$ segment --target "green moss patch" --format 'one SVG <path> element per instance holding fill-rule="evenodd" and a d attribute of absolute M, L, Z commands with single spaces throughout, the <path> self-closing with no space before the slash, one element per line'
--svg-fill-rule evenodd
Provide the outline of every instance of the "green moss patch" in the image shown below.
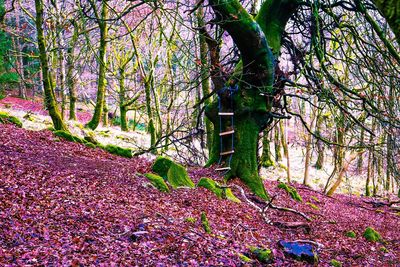
<path fill-rule="evenodd" d="M 80 143 L 84 143 L 86 142 L 82 139 L 73 135 L 70 133 L 66 131 L 60 130 L 56 131 L 54 131 L 54 133 L 55 135 L 68 141 Z"/>
<path fill-rule="evenodd" d="M 16 117 L 12 116 L 6 112 L 0 112 L 0 123 L 6 123 L 13 124 L 20 128 L 22 128 L 22 122 Z"/>
<path fill-rule="evenodd" d="M 211 234 L 212 232 L 210 225 L 205 212 L 202 212 L 201 215 L 201 220 L 203 228 L 206 233 Z"/>
<path fill-rule="evenodd" d="M 349 231 L 345 233 L 345 236 L 352 238 L 356 238 L 356 233 L 353 231 Z"/>
<path fill-rule="evenodd" d="M 367 227 L 363 234 L 363 237 L 367 240 L 371 242 L 377 242 L 382 241 L 382 237 L 381 236 L 377 231 L 370 227 Z"/>
<path fill-rule="evenodd" d="M 296 201 L 301 202 L 303 201 L 302 198 L 297 191 L 296 188 L 293 187 L 282 182 L 278 184 L 278 188 L 285 190 L 291 197 L 293 199 Z"/>
<path fill-rule="evenodd" d="M 173 188 L 175 189 L 181 186 L 186 187 L 194 188 L 195 186 L 193 182 L 189 177 L 186 170 L 181 164 L 172 163 L 168 171 L 167 176 L 168 181 Z"/>
<path fill-rule="evenodd" d="M 314 204 L 309 202 L 307 202 L 305 203 L 313 209 L 316 210 L 320 210 L 320 208 Z"/>
<path fill-rule="evenodd" d="M 86 146 L 93 149 L 97 147 L 96 145 L 90 142 L 86 142 L 85 145 Z"/>
<path fill-rule="evenodd" d="M 330 265 L 334 267 L 342 267 L 342 263 L 334 259 L 333 258 L 330 262 Z"/>
<path fill-rule="evenodd" d="M 192 217 L 189 217 L 185 219 L 185 222 L 193 224 L 196 223 L 196 219 Z"/>
<path fill-rule="evenodd" d="M 107 145 L 103 148 L 107 151 L 112 154 L 128 158 L 132 158 L 132 151 L 131 149 L 127 149 L 123 148 L 113 145 Z"/>
<path fill-rule="evenodd" d="M 239 253 L 238 255 L 241 261 L 246 262 L 244 263 L 249 263 L 253 261 L 253 260 L 246 256 L 246 255 Z"/>
<path fill-rule="evenodd" d="M 215 194 L 219 199 L 227 199 L 234 202 L 239 203 L 241 202 L 233 193 L 230 188 L 227 188 L 223 187 L 213 180 L 209 178 L 204 177 L 199 180 L 197 187 L 203 187 L 209 190 Z"/>
<path fill-rule="evenodd" d="M 269 249 L 262 248 L 256 247 L 249 247 L 250 251 L 255 258 L 260 262 L 265 264 L 269 264 L 273 262 L 273 252 Z"/>
<path fill-rule="evenodd" d="M 167 179 L 167 177 L 168 171 L 170 167 L 174 162 L 170 159 L 169 158 L 160 156 L 156 159 L 152 166 L 152 171 L 156 173 L 165 179 Z"/>
<path fill-rule="evenodd" d="M 163 192 L 170 192 L 168 185 L 167 185 L 162 177 L 154 174 L 148 173 L 144 175 L 151 183 L 153 185 L 160 191 Z"/>

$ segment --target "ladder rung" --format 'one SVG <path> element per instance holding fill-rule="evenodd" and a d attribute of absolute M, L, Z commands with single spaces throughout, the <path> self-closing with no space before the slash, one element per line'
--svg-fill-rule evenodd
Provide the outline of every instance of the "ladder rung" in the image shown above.
<path fill-rule="evenodd" d="M 218 135 L 223 136 L 232 134 L 236 131 L 232 130 L 231 131 L 223 132 L 222 132 Z"/>
<path fill-rule="evenodd" d="M 222 171 L 229 170 L 232 168 L 228 167 L 222 167 L 220 168 L 216 168 L 215 171 Z"/>
<path fill-rule="evenodd" d="M 234 150 L 230 150 L 232 151 L 221 152 L 220 155 L 221 156 L 227 155 L 234 154 Z"/>
<path fill-rule="evenodd" d="M 235 114 L 232 112 L 219 112 L 218 115 L 221 116 L 232 116 Z"/>

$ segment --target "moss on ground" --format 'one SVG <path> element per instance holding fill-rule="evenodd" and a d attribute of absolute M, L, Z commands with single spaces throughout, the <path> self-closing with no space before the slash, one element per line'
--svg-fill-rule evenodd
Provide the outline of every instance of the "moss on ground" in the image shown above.
<path fill-rule="evenodd" d="M 227 199 L 234 202 L 239 203 L 241 202 L 233 193 L 230 188 L 223 187 L 213 180 L 209 178 L 204 177 L 199 180 L 197 187 L 203 187 L 209 190 L 215 194 L 219 199 Z"/>
<path fill-rule="evenodd" d="M 86 146 L 93 149 L 97 148 L 98 147 L 94 144 L 90 142 L 86 142 L 85 145 Z"/>
<path fill-rule="evenodd" d="M 144 175 L 151 183 L 153 185 L 160 191 L 163 192 L 170 192 L 168 185 L 167 185 L 162 177 L 154 174 L 148 173 Z"/>
<path fill-rule="evenodd" d="M 22 123 L 17 117 L 11 116 L 9 113 L 5 112 L 1 112 L 0 110 L 0 123 L 8 123 L 13 124 L 20 128 L 22 128 Z"/>
<path fill-rule="evenodd" d="M 80 143 L 85 143 L 87 142 L 78 137 L 73 135 L 70 133 L 66 131 L 60 130 L 56 131 L 54 131 L 54 133 L 55 135 L 64 139 L 68 141 Z"/>
<path fill-rule="evenodd" d="M 367 240 L 371 242 L 377 242 L 382 241 L 382 237 L 381 236 L 377 231 L 370 227 L 367 227 L 363 234 L 363 237 Z"/>
<path fill-rule="evenodd" d="M 258 261 L 265 264 L 269 264 L 273 262 L 273 252 L 269 249 L 254 247 L 249 247 L 250 251 Z"/>
<path fill-rule="evenodd" d="M 313 209 L 316 210 L 320 210 L 320 208 L 316 205 L 312 203 L 308 202 L 305 203 Z"/>
<path fill-rule="evenodd" d="M 303 201 L 302 198 L 297 191 L 296 188 L 293 187 L 282 182 L 278 184 L 278 188 L 285 190 L 291 197 L 293 199 L 299 202 L 301 202 Z"/>
<path fill-rule="evenodd" d="M 166 180 L 167 178 L 168 171 L 170 167 L 174 162 L 170 159 L 166 157 L 159 156 L 155 161 L 152 166 L 152 171 L 156 173 L 162 177 Z"/>
<path fill-rule="evenodd" d="M 356 238 L 356 233 L 353 231 L 349 231 L 345 233 L 345 236 L 352 238 Z"/>
<path fill-rule="evenodd" d="M 334 267 L 342 267 L 342 263 L 334 259 L 333 258 L 330 262 L 330 265 Z"/>
<path fill-rule="evenodd" d="M 201 215 L 201 220 L 203 228 L 204 229 L 206 233 L 211 234 L 212 232 L 210 225 L 205 212 L 202 212 Z"/>
<path fill-rule="evenodd" d="M 196 219 L 192 217 L 189 217 L 185 219 L 185 222 L 193 224 L 196 223 Z"/>
<path fill-rule="evenodd" d="M 167 174 L 167 178 L 170 185 L 175 189 L 181 186 L 183 187 L 187 187 L 194 188 L 195 186 L 193 182 L 189 177 L 185 168 L 181 165 L 173 162 L 170 167 Z"/>
<path fill-rule="evenodd" d="M 104 147 L 105 150 L 112 154 L 128 158 L 132 158 L 132 150 L 130 149 L 123 148 L 113 145 L 109 144 Z"/>
<path fill-rule="evenodd" d="M 239 253 L 238 255 L 241 261 L 246 262 L 244 263 L 249 263 L 253 261 L 253 260 L 246 256 L 246 255 Z"/>

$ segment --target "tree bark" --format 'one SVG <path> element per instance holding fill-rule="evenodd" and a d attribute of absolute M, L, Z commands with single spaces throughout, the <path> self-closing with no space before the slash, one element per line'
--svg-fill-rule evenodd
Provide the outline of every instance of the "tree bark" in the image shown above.
<path fill-rule="evenodd" d="M 106 63 L 107 65 L 106 57 L 107 41 L 108 29 L 106 20 L 108 16 L 108 10 L 106 0 L 102 0 L 101 18 L 98 19 L 98 23 L 100 31 L 100 37 L 99 56 L 98 60 L 99 66 L 98 82 L 98 86 L 96 104 L 93 117 L 89 123 L 85 126 L 93 130 L 97 128 L 101 120 L 104 108 L 106 87 Z M 95 4 L 91 5 L 94 7 Z"/>
<path fill-rule="evenodd" d="M 44 97 L 46 107 L 53 122 L 54 128 L 57 130 L 63 130 L 67 131 L 67 127 L 65 125 L 58 109 L 53 87 L 53 84 L 51 76 L 49 72 L 48 59 L 46 49 L 46 45 L 44 37 L 43 22 L 43 0 L 35 0 L 36 16 L 37 39 L 38 39 L 39 54 L 42 70 L 43 83 L 45 98 Z"/>
<path fill-rule="evenodd" d="M 230 169 L 225 178 L 239 177 L 254 193 L 267 200 L 268 196 L 258 173 L 257 152 L 259 133 L 265 129 L 272 121 L 270 113 L 272 103 L 275 66 L 275 60 L 279 53 L 283 31 L 286 24 L 291 15 L 296 11 L 298 2 L 290 0 L 283 1 L 273 0 L 264 2 L 258 16 L 255 20 L 250 16 L 237 0 L 210 0 L 209 2 L 212 7 L 221 26 L 230 34 L 241 53 L 241 81 L 236 81 L 240 89 L 233 97 L 235 118 L 233 127 L 235 131 L 234 136 L 234 152 L 230 165 Z M 206 114 L 213 123 L 214 127 L 214 140 L 208 164 L 212 164 L 218 162 L 220 152 L 219 147 L 220 140 L 219 133 L 218 105 L 216 100 L 206 107 Z M 229 102 L 229 97 L 221 95 L 222 103 Z M 230 144 L 229 140 L 223 140 L 224 144 Z"/>

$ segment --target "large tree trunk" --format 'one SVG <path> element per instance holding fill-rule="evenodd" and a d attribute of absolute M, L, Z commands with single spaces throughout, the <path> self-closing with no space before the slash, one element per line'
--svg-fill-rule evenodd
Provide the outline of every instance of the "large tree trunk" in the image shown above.
<path fill-rule="evenodd" d="M 241 53 L 241 59 L 242 73 L 241 80 L 238 84 L 239 90 L 234 96 L 234 123 L 233 128 L 235 132 L 233 136 L 234 140 L 234 152 L 230 164 L 230 169 L 225 178 L 238 177 L 255 193 L 262 198 L 268 198 L 261 179 L 258 174 L 257 152 L 259 133 L 265 129 L 272 121 L 272 117 L 270 113 L 274 91 L 273 87 L 276 58 L 279 54 L 281 40 L 285 25 L 290 17 L 297 9 L 297 0 L 269 0 L 264 2 L 256 19 L 249 15 L 237 0 L 208 0 L 215 13 L 222 27 L 230 34 Z M 218 114 L 218 105 L 216 100 L 206 108 L 206 114 L 214 125 L 214 141 L 211 150 L 209 164 L 218 163 L 219 153 L 226 151 L 220 151 L 220 139 L 219 134 L 220 130 Z M 230 136 L 222 137 L 224 144 L 230 146 Z M 230 101 L 228 96 L 221 96 L 222 103 Z M 222 149 L 231 149 L 231 147 L 223 147 Z M 230 87 L 236 81 L 231 81 Z M 222 88 L 214 88 L 218 91 Z"/>
<path fill-rule="evenodd" d="M 66 124 L 65 125 L 58 109 L 56 100 L 53 88 L 52 78 L 49 72 L 48 59 L 46 49 L 46 45 L 44 37 L 43 22 L 43 0 L 35 0 L 36 16 L 37 39 L 38 39 L 39 54 L 42 70 L 43 83 L 45 98 L 45 105 L 53 122 L 54 128 L 57 130 L 67 130 Z"/>

